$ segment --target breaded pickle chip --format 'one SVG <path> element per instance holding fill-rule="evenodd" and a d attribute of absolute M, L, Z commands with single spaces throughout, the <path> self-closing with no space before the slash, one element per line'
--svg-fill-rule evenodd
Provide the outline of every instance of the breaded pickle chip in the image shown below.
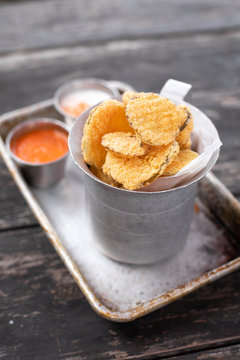
<path fill-rule="evenodd" d="M 129 132 L 133 132 L 128 123 L 125 112 L 125 105 L 117 100 L 110 99 L 103 102 L 92 110 L 86 123 L 84 127 L 84 132 L 82 140 L 82 150 L 84 159 L 87 164 L 93 165 L 97 168 L 101 168 L 104 163 L 106 155 L 106 150 L 101 144 L 101 140 L 103 135 L 107 133 L 118 131 Z"/>
<path fill-rule="evenodd" d="M 187 121 L 188 115 L 184 106 L 177 106 L 168 99 L 162 97 L 157 94 L 150 93 L 141 96 L 129 101 L 126 107 L 126 112 L 129 123 L 140 137 L 143 143 L 156 146 L 166 145 L 175 140 L 176 137 L 179 133 L 181 128 L 185 126 Z"/>
<path fill-rule="evenodd" d="M 140 93 L 138 93 L 134 91 L 129 91 L 131 90 L 124 92 L 122 96 L 122 100 L 125 105 L 132 99 L 133 99 Z"/>
<path fill-rule="evenodd" d="M 162 174 L 169 163 L 171 163 L 179 151 L 179 144 L 175 141 L 167 145 L 158 147 L 152 147 L 147 154 L 141 157 L 127 158 L 122 157 L 113 152 L 110 151 L 107 153 L 106 160 L 103 166 L 103 172 L 108 175 L 112 177 L 115 181 L 123 185 L 124 188 L 130 190 L 134 190 L 151 183 L 156 179 Z"/>
<path fill-rule="evenodd" d="M 126 157 L 131 157 L 142 156 L 146 154 L 149 149 L 149 146 L 145 144 L 141 144 L 138 139 L 134 134 L 127 132 L 129 133 L 121 132 L 113 132 L 115 133 L 110 133 L 103 136 L 102 140 L 102 144 L 106 149 L 114 152 L 118 154 L 119 155 Z"/>
<path fill-rule="evenodd" d="M 133 100 L 137 98 L 147 98 L 151 99 L 154 98 L 158 98 L 159 96 L 159 94 L 153 93 L 138 92 L 132 91 L 127 91 L 122 95 L 122 99 L 125 105 L 127 105 L 129 101 Z"/>
<path fill-rule="evenodd" d="M 198 156 L 198 154 L 197 153 L 193 151 L 188 149 L 183 149 L 185 150 L 180 150 L 180 151 L 173 161 L 172 161 L 170 165 L 167 166 L 163 173 L 163 176 L 170 176 L 174 175 L 179 171 L 185 166 Z"/>
<path fill-rule="evenodd" d="M 193 129 L 194 124 L 192 115 L 191 114 L 189 109 L 186 110 L 190 113 L 188 124 L 186 126 L 179 134 L 176 138 L 176 141 L 179 143 L 180 149 L 189 149 L 191 146 L 191 133 Z"/>
<path fill-rule="evenodd" d="M 112 177 L 104 173 L 102 169 L 101 168 L 97 168 L 94 166 L 90 166 L 90 169 L 92 173 L 102 181 L 110 185 L 117 187 L 120 185 L 116 183 Z"/>

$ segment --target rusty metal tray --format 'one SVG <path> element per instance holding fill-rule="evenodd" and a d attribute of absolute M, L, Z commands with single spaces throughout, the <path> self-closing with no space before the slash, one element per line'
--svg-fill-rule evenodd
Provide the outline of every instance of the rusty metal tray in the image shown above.
<path fill-rule="evenodd" d="M 60 257 L 94 310 L 106 319 L 121 322 L 131 321 L 164 306 L 213 281 L 235 270 L 240 268 L 240 250 L 238 245 L 240 225 L 240 205 L 230 192 L 226 188 L 212 173 L 208 174 L 200 183 L 191 230 L 185 247 L 177 256 L 163 263 L 145 266 L 136 266 L 117 263 L 107 258 L 97 250 L 88 234 L 88 230 L 84 221 L 85 210 L 84 205 L 84 192 L 82 179 L 73 162 L 69 159 L 65 178 L 49 190 L 36 190 L 29 187 L 7 153 L 4 142 L 6 136 L 13 126 L 27 119 L 37 117 L 53 117 L 63 121 L 62 116 L 55 111 L 52 100 L 47 101 L 5 114 L 0 117 L 0 153 L 19 188 Z"/>

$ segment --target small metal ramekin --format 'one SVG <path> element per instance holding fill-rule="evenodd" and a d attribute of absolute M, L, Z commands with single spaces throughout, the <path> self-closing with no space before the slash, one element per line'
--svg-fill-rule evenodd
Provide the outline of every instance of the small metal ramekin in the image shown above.
<path fill-rule="evenodd" d="M 25 161 L 15 155 L 11 148 L 11 143 L 13 139 L 29 131 L 34 129 L 45 128 L 57 128 L 64 132 L 69 133 L 69 129 L 67 125 L 60 121 L 54 119 L 48 118 L 38 118 L 34 119 L 28 120 L 16 126 L 11 130 L 7 136 L 6 141 L 6 147 L 9 154 L 14 161 L 21 170 L 26 180 L 31 186 L 36 188 L 43 189 L 51 186 L 58 182 L 64 175 L 65 166 L 66 162 L 69 152 L 64 155 L 56 160 L 50 162 L 44 163 L 33 163 Z"/>
<path fill-rule="evenodd" d="M 65 111 L 62 106 L 61 103 L 65 96 L 80 90 L 99 90 L 109 95 L 109 97 L 115 97 L 120 95 L 119 91 L 117 87 L 109 81 L 104 80 L 96 78 L 85 78 L 73 80 L 64 84 L 58 88 L 54 95 L 54 105 L 57 111 L 65 117 L 67 123 L 71 124 L 75 118 L 75 117 Z M 95 105 L 94 103 L 90 106 Z"/>

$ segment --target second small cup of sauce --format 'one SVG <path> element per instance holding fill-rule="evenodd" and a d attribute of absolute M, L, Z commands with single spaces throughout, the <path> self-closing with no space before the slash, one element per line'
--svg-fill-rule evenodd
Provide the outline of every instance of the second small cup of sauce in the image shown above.
<path fill-rule="evenodd" d="M 59 87 L 54 96 L 54 105 L 58 112 L 62 114 L 65 118 L 66 122 L 70 125 L 74 122 L 72 121 L 84 112 L 84 111 L 100 102 L 120 94 L 116 86 L 112 85 L 111 82 L 106 81 L 101 79 L 93 78 L 86 78 L 84 79 L 77 79 L 69 82 Z"/>
<path fill-rule="evenodd" d="M 68 156 L 68 127 L 60 121 L 54 119 L 44 118 L 37 119 L 29 120 L 18 125 L 11 130 L 6 139 L 6 143 L 7 149 L 10 155 L 22 172 L 25 178 L 30 185 L 36 188 L 46 188 L 53 185 L 61 179 L 64 175 L 65 164 Z"/>

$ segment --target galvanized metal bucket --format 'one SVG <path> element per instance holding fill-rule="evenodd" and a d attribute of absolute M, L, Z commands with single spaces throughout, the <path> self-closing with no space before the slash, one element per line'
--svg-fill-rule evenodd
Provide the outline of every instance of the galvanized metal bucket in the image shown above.
<path fill-rule="evenodd" d="M 130 191 L 113 187 L 99 180 L 90 170 L 83 159 L 81 151 L 81 142 L 84 125 L 91 109 L 79 117 L 75 122 L 71 130 L 69 138 L 69 144 L 70 152 L 75 163 L 84 173 L 84 177 L 86 193 L 86 206 L 90 229 L 92 233 L 92 237 L 100 250 L 109 257 L 115 260 L 127 263 L 138 264 L 148 264 L 161 261 L 175 255 L 183 248 L 190 226 L 192 218 L 194 201 L 197 187 L 197 183 L 200 178 L 205 175 L 204 172 L 199 173 L 189 182 L 183 186 L 169 190 L 152 192 L 136 191 Z M 178 90 L 178 99 L 183 99 L 191 86 L 183 83 L 179 83 Z M 213 164 L 216 160 L 218 154 L 214 154 L 215 158 L 211 160 Z"/>

